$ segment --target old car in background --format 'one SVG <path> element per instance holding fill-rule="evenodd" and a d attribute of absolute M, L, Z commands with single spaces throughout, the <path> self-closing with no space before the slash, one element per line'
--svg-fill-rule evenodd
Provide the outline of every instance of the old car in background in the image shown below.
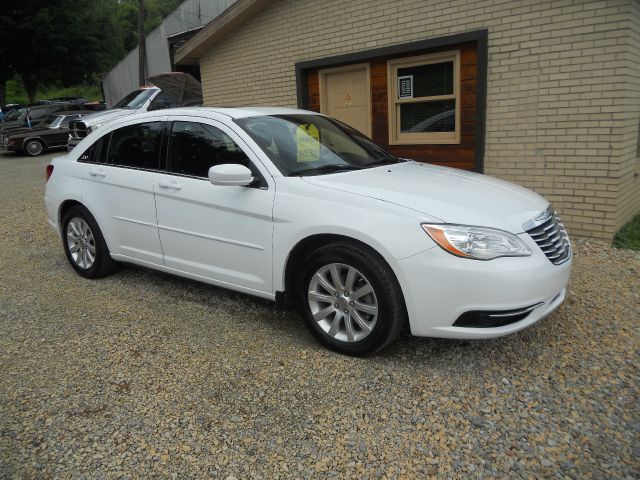
<path fill-rule="evenodd" d="M 65 111 L 74 111 L 78 110 L 78 105 L 69 103 L 53 103 L 55 104 L 37 105 L 29 105 L 20 107 L 12 110 L 5 117 L 5 121 L 0 124 L 0 133 L 5 134 L 17 129 L 31 126 L 33 127 L 44 121 L 52 114 Z"/>
<path fill-rule="evenodd" d="M 1 108 L 0 109 L 0 125 L 4 122 L 6 117 L 14 110 L 24 107 L 24 105 L 18 104 L 8 104 Z"/>
<path fill-rule="evenodd" d="M 38 125 L 31 128 L 21 128 L 5 133 L 0 133 L 0 149 L 11 151 L 20 152 L 30 156 L 37 156 L 47 149 L 62 148 L 66 147 L 68 135 L 68 126 L 70 121 L 78 119 L 91 112 L 83 110 L 60 112 L 51 115 Z"/>
<path fill-rule="evenodd" d="M 190 75 L 182 72 L 169 72 L 150 77 L 147 81 L 152 85 L 139 88 L 130 93 L 109 109 L 89 115 L 78 121 L 71 122 L 67 146 L 70 152 L 78 143 L 90 133 L 106 124 L 123 117 L 138 113 L 169 108 L 196 106 L 202 105 L 202 91 L 200 82 Z"/>

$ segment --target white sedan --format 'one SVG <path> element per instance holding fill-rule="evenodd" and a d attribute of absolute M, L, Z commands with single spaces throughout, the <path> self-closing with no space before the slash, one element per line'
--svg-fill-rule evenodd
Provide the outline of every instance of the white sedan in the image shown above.
<path fill-rule="evenodd" d="M 48 167 L 45 201 L 49 221 L 61 237 L 66 256 L 74 269 L 85 278 L 98 278 L 113 272 L 119 262 L 132 263 L 300 307 L 311 331 L 324 346 L 356 356 L 377 351 L 389 344 L 407 322 L 413 335 L 456 338 L 486 338 L 504 335 L 526 328 L 555 310 L 564 300 L 571 264 L 571 246 L 564 228 L 546 200 L 529 190 L 486 176 L 396 158 L 353 129 L 331 118 L 308 111 L 278 108 L 184 108 L 133 115 L 91 133 L 68 155 L 54 159 Z"/>

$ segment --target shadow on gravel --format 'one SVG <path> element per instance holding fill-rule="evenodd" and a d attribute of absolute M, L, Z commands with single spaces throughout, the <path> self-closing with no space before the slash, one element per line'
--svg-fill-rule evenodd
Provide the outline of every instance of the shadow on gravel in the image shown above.
<path fill-rule="evenodd" d="M 118 284 L 128 289 L 140 288 L 149 292 L 153 297 L 170 298 L 169 303 L 179 308 L 182 302 L 196 303 L 203 306 L 222 308 L 231 315 L 241 317 L 237 325 L 238 330 L 259 331 L 275 338 L 287 337 L 293 349 L 297 347 L 324 351 L 307 330 L 302 315 L 297 312 L 279 307 L 274 303 L 264 299 L 133 265 L 124 265 L 112 276 L 100 281 Z M 502 338 L 477 340 L 462 340 L 412 337 L 407 327 L 391 345 L 377 354 L 356 360 L 360 362 L 373 361 L 377 362 L 386 361 L 412 364 L 412 359 L 421 359 L 425 362 L 435 363 L 448 362 L 472 371 L 480 371 L 493 362 L 509 363 L 515 368 L 533 362 L 544 353 L 550 340 L 549 325 L 557 326 L 558 314 L 554 314 L 525 330 Z"/>

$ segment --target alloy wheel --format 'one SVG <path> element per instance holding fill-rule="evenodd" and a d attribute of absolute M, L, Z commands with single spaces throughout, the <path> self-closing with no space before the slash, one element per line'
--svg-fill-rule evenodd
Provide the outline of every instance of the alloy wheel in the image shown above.
<path fill-rule="evenodd" d="M 96 256 L 96 248 L 94 236 L 87 222 L 83 218 L 75 217 L 68 222 L 66 231 L 67 245 L 73 262 L 81 269 L 90 269 L 94 264 Z"/>
<path fill-rule="evenodd" d="M 372 285 L 361 272 L 351 266 L 339 263 L 332 263 L 322 267 L 311 277 L 308 290 L 308 304 L 314 319 L 322 330 L 331 337 L 337 340 L 350 343 L 360 341 L 367 337 L 374 330 L 378 317 L 378 302 Z"/>

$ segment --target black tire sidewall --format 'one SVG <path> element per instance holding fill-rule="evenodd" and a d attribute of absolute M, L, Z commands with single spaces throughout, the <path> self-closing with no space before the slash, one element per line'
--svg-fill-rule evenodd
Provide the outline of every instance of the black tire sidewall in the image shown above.
<path fill-rule="evenodd" d="M 69 262 L 77 273 L 86 278 L 98 278 L 110 273 L 108 267 L 109 263 L 112 262 L 109 251 L 101 231 L 95 219 L 87 209 L 78 205 L 70 208 L 65 214 L 61 224 L 62 232 L 62 241 L 65 254 Z M 89 226 L 93 235 L 96 250 L 95 261 L 89 269 L 81 269 L 74 261 L 69 250 L 66 237 L 68 224 L 73 218 L 79 218 L 85 221 Z"/>
<path fill-rule="evenodd" d="M 330 349 L 349 355 L 359 356 L 373 353 L 384 347 L 396 336 L 401 313 L 397 288 L 389 267 L 385 266 L 382 261 L 367 251 L 359 251 L 354 247 L 348 249 L 328 246 L 320 249 L 306 259 L 300 277 L 298 296 L 298 300 L 305 317 L 307 326 L 318 341 Z M 374 290 L 378 304 L 378 318 L 373 330 L 367 337 L 360 341 L 351 343 L 343 342 L 333 338 L 323 331 L 313 317 L 307 299 L 308 290 L 311 278 L 320 268 L 331 263 L 339 263 L 351 266 L 363 274 L 370 283 Z"/>
<path fill-rule="evenodd" d="M 37 140 L 30 140 L 26 142 L 24 146 L 23 151 L 27 156 L 34 157 L 41 155 L 44 151 L 44 145 L 41 141 Z M 35 142 L 41 145 L 41 149 L 39 153 L 35 154 L 30 153 L 28 149 L 28 144 Z"/>

